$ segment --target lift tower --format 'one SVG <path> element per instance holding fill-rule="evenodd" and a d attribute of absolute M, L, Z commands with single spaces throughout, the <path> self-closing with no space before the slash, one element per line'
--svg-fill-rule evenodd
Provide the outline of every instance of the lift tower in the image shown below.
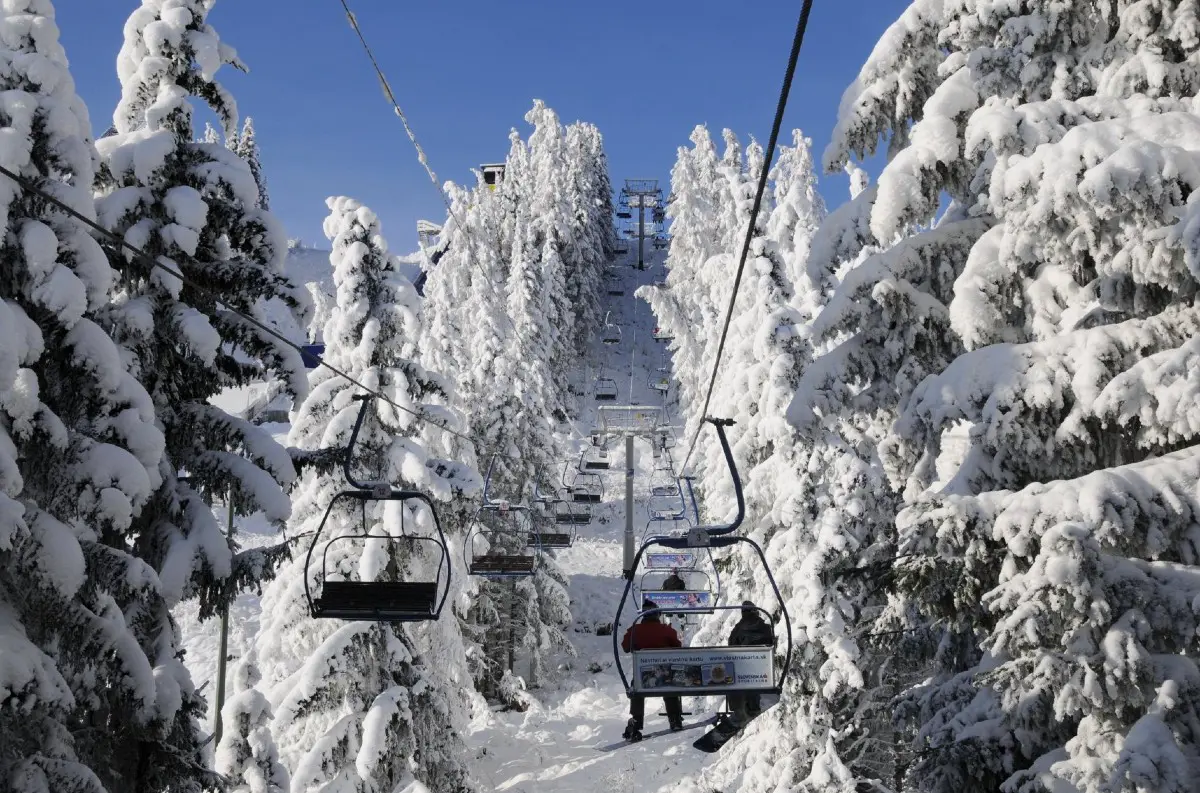
<path fill-rule="evenodd" d="M 657 179 L 626 179 L 621 192 L 619 207 L 631 209 L 636 207 L 638 211 L 638 225 L 637 229 L 638 247 L 638 269 L 644 270 L 645 213 L 646 209 L 655 210 L 663 206 L 663 193 L 659 187 Z M 618 212 L 619 217 L 623 216 Z"/>

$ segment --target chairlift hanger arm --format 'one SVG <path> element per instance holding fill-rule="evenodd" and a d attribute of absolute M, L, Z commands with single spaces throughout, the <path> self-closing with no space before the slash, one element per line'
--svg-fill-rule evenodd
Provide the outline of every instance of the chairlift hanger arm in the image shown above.
<path fill-rule="evenodd" d="M 739 528 L 745 517 L 745 502 L 742 484 L 732 452 L 725 433 L 725 428 L 734 424 L 733 419 L 719 419 L 707 416 L 703 421 L 713 425 L 717 433 L 724 457 L 733 482 L 737 506 L 737 514 L 730 524 L 706 526 L 701 527 L 711 535 L 724 535 L 731 534 Z M 688 487 L 691 494 L 690 477 L 683 477 L 689 480 Z M 693 507 L 695 505 L 695 498 L 692 492 Z M 699 515 L 697 510 L 697 520 L 699 523 Z"/>

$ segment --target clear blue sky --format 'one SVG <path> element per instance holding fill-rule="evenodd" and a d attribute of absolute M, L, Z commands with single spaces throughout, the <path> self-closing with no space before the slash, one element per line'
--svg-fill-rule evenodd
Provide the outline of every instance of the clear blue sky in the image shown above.
<path fill-rule="evenodd" d="M 723 126 L 766 143 L 800 1 L 761 0 L 743 4 L 705 0 L 603 3 L 574 0 L 430 0 L 350 0 L 440 180 L 469 181 L 471 166 L 504 159 L 510 127 L 528 133 L 523 117 L 535 97 L 545 100 L 565 121 L 593 121 L 603 133 L 614 185 L 626 177 L 659 177 L 665 189 L 676 151 L 696 123 L 706 123 L 717 139 Z M 209 20 L 251 68 L 249 75 L 223 68 L 219 77 L 255 122 L 273 207 L 292 235 L 324 245 L 320 230 L 327 195 L 349 194 L 374 207 L 396 252 L 414 250 L 416 218 L 441 221 L 445 214 L 439 195 L 420 167 L 400 123 L 389 108 L 337 0 L 218 0 Z M 786 128 L 800 127 L 813 139 L 818 159 L 834 123 L 838 101 L 882 32 L 908 5 L 907 0 L 816 0 L 786 117 Z M 55 0 L 63 42 L 97 135 L 107 128 L 120 92 L 114 65 L 125 21 L 137 0 Z M 822 190 L 831 206 L 846 198 L 846 178 L 839 175 L 823 179 Z"/>

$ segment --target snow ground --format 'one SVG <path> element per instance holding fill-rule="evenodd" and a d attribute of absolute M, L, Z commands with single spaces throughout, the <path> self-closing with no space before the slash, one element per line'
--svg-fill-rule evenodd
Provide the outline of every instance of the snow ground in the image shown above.
<path fill-rule="evenodd" d="M 472 769 L 482 789 L 528 793 L 544 791 L 594 793 L 654 790 L 695 772 L 718 756 L 698 752 L 689 745 L 705 731 L 699 728 L 657 737 L 609 751 L 600 750 L 620 741 L 628 715 L 628 702 L 613 662 L 612 636 L 596 636 L 596 628 L 612 622 L 624 583 L 621 576 L 624 522 L 624 444 L 610 443 L 611 468 L 602 474 L 605 486 L 604 502 L 593 507 L 594 519 L 589 526 L 581 527 L 575 546 L 554 553 L 569 581 L 575 627 L 571 635 L 577 657 L 560 659 L 558 676 L 532 692 L 540 703 L 524 713 L 479 713 L 465 739 L 473 756 Z M 622 260 L 618 269 L 624 282 L 624 296 L 607 297 L 612 322 L 622 324 L 622 342 L 603 346 L 598 327 L 589 360 L 582 362 L 573 382 L 582 393 L 579 418 L 563 429 L 563 445 L 579 457 L 598 415 L 591 385 L 602 369 L 617 381 L 621 392 L 615 404 L 664 405 L 672 422 L 678 421 L 674 387 L 665 396 L 649 387 L 660 366 L 670 366 L 665 344 L 653 341 L 654 317 L 647 304 L 633 296 L 637 287 L 663 278 L 663 252 L 647 251 L 647 270 L 636 270 L 636 250 Z M 218 654 L 218 620 L 197 623 L 195 606 L 188 604 L 175 610 L 185 641 L 187 663 L 198 686 L 203 686 L 210 706 L 209 725 L 215 710 L 215 673 Z M 258 630 L 259 595 L 250 592 L 240 597 L 231 613 L 229 639 L 230 674 Z M 640 539 L 648 522 L 649 477 L 655 463 L 648 442 L 635 441 L 635 537 Z M 266 525 L 247 520 L 238 526 L 239 536 L 246 545 L 274 541 Z M 646 702 L 646 734 L 667 727 L 660 699 Z M 705 700 L 684 699 L 687 724 L 706 718 Z M 287 425 L 269 425 L 276 438 L 286 439 Z M 631 624 L 632 608 L 628 605 L 619 630 Z M 235 402 L 245 395 L 231 395 Z"/>

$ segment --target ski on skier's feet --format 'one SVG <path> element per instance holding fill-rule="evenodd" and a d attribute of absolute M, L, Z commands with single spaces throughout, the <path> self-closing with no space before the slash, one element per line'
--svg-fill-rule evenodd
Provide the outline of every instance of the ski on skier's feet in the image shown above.
<path fill-rule="evenodd" d="M 727 742 L 741 732 L 745 725 L 739 726 L 723 715 L 716 722 L 711 730 L 693 743 L 693 747 L 701 751 L 712 753 L 717 751 Z"/>

